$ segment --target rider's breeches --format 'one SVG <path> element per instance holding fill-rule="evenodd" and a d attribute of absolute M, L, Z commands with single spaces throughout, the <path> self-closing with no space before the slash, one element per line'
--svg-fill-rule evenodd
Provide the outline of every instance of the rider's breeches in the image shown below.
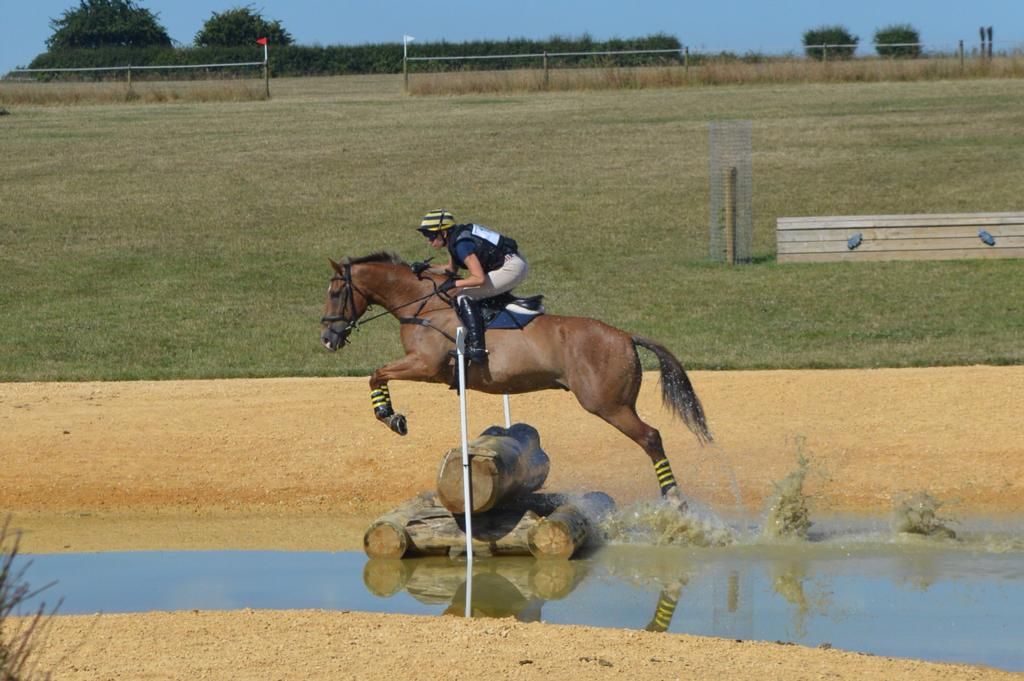
<path fill-rule="evenodd" d="M 390 417 L 394 412 L 390 397 L 388 386 L 385 384 L 371 391 L 371 401 L 375 416 L 379 419 Z"/>
<path fill-rule="evenodd" d="M 502 267 L 486 273 L 486 282 L 481 286 L 462 289 L 459 294 L 478 300 L 488 298 L 507 292 L 519 285 L 525 280 L 528 273 L 529 267 L 524 258 L 518 254 L 511 254 L 506 256 Z"/>

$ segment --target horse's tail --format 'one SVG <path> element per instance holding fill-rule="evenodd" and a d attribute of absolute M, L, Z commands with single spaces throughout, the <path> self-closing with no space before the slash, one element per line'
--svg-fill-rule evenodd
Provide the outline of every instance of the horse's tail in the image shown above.
<path fill-rule="evenodd" d="M 632 336 L 633 345 L 648 349 L 656 355 L 659 361 L 663 404 L 684 421 L 689 430 L 695 434 L 701 444 L 713 442 L 713 437 L 708 428 L 703 408 L 681 363 L 667 348 L 652 340 L 638 336 Z"/>

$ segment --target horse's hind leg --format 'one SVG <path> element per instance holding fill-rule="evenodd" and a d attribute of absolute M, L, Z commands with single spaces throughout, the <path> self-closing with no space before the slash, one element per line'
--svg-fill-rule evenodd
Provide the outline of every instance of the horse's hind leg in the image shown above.
<path fill-rule="evenodd" d="M 660 432 L 640 419 L 633 407 L 623 405 L 612 411 L 605 412 L 599 411 L 595 413 L 635 442 L 643 449 L 650 459 L 654 467 L 662 496 L 673 496 L 679 492 L 672 493 L 673 488 L 677 490 L 677 484 L 668 459 L 664 451 Z"/>

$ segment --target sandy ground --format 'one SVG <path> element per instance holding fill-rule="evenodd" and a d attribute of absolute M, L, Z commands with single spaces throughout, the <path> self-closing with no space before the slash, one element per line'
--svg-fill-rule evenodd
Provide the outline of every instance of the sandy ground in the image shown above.
<path fill-rule="evenodd" d="M 0 505 L 23 531 L 22 552 L 191 549 L 361 550 L 362 533 L 372 518 L 432 486 L 441 456 L 459 443 L 456 394 L 442 387 L 400 383 L 391 386 L 395 406 L 409 417 L 410 435 L 401 439 L 372 418 L 365 378 L 0 385 Z M 705 407 L 717 444 L 705 448 L 661 407 L 655 374 L 647 374 L 638 410 L 660 430 L 677 476 L 687 495 L 723 512 L 761 512 L 779 480 L 792 471 L 801 452 L 811 460 L 808 489 L 814 514 L 845 513 L 889 514 L 900 499 L 923 489 L 947 503 L 944 510 L 955 516 L 1024 513 L 1024 461 L 1020 409 L 1024 401 L 1024 366 L 845 371 L 694 372 L 691 377 Z M 640 632 L 525 624 L 504 620 L 469 620 L 301 611 L 246 611 L 57 617 L 39 662 L 62 679 L 211 678 L 547 678 L 555 674 L 586 678 L 837 678 L 938 679 L 1021 677 L 982 668 L 887 659 L 837 651 Z M 658 495 L 654 473 L 642 451 L 609 426 L 580 409 L 569 393 L 550 392 L 513 397 L 512 418 L 535 426 L 552 461 L 547 490 L 603 490 L 623 505 Z M 503 420 L 500 397 L 470 394 L 471 435 Z"/>

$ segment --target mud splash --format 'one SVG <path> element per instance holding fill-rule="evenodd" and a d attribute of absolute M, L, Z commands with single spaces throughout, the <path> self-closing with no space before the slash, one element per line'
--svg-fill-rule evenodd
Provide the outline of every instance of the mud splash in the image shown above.
<path fill-rule="evenodd" d="M 938 513 L 944 503 L 934 497 L 926 491 L 921 491 L 901 501 L 895 512 L 894 528 L 898 533 L 943 539 L 957 539 L 957 533 L 947 525 L 956 521 L 950 518 L 941 517 Z"/>
<path fill-rule="evenodd" d="M 775 483 L 776 494 L 767 513 L 762 534 L 770 538 L 790 538 L 807 539 L 809 530 L 813 523 L 810 518 L 804 486 L 810 462 L 803 452 L 802 443 L 798 443 L 798 451 L 797 468 L 779 482 Z"/>
<path fill-rule="evenodd" d="M 680 511 L 675 505 L 661 501 L 657 502 L 641 502 L 611 514 L 599 524 L 604 541 L 613 544 L 642 544 L 660 546 L 685 546 L 706 547 L 731 545 L 736 542 L 737 533 L 714 515 L 695 508 L 692 503 L 688 509 Z"/>

